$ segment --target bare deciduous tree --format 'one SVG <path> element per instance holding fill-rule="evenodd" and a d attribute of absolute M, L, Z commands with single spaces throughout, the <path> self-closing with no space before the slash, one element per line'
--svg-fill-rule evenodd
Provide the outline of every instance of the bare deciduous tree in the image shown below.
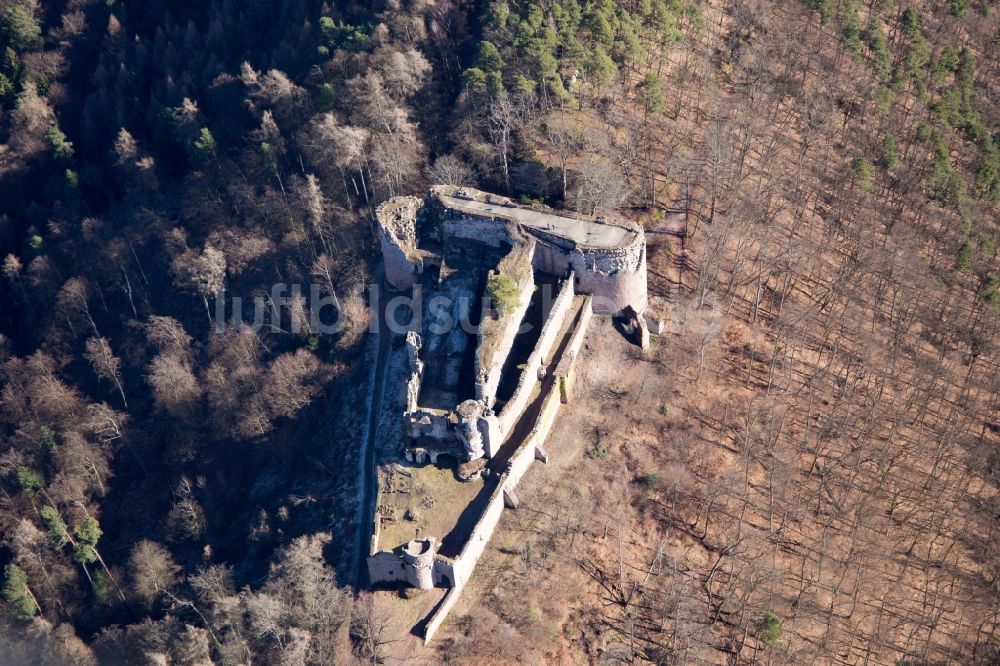
<path fill-rule="evenodd" d="M 430 174 L 431 179 L 437 184 L 458 186 L 475 184 L 474 173 L 470 166 L 459 158 L 451 154 L 439 156 L 434 162 Z"/>
<path fill-rule="evenodd" d="M 75 331 L 73 325 L 73 320 L 82 320 L 89 324 L 95 334 L 99 336 L 99 332 L 92 316 L 89 303 L 91 295 L 88 281 L 81 277 L 73 277 L 66 281 L 60 290 L 57 301 L 58 306 L 66 321 L 71 331 Z"/>
<path fill-rule="evenodd" d="M 266 403 L 274 416 L 292 417 L 303 407 L 308 404 L 317 393 L 327 374 L 326 369 L 312 353 L 304 349 L 300 349 L 295 352 L 280 355 L 270 365 L 263 389 Z"/>
<path fill-rule="evenodd" d="M 557 159 L 562 174 L 562 196 L 565 201 L 568 191 L 568 174 L 569 162 L 580 153 L 586 144 L 583 129 L 578 122 L 566 116 L 555 116 L 546 120 L 543 129 L 545 139 L 550 149 Z"/>
<path fill-rule="evenodd" d="M 158 351 L 178 357 L 185 360 L 190 360 L 191 354 L 192 339 L 187 333 L 181 323 L 172 317 L 152 315 L 144 326 L 144 330 L 148 341 L 156 347 Z"/>
<path fill-rule="evenodd" d="M 197 378 L 184 358 L 171 353 L 161 353 L 154 358 L 148 368 L 147 379 L 153 391 L 157 406 L 175 416 L 186 418 L 193 416 L 202 394 L 202 390 Z"/>
<path fill-rule="evenodd" d="M 85 347 L 85 357 L 90 363 L 99 378 L 113 382 L 118 389 L 123 401 L 124 408 L 129 409 L 121 381 L 121 361 L 113 352 L 107 338 L 99 337 L 92 337 L 87 340 Z"/>
<path fill-rule="evenodd" d="M 510 163 L 513 146 L 514 134 L 524 123 L 527 107 L 524 99 L 518 96 L 498 95 L 490 102 L 486 117 L 488 133 L 492 143 L 497 151 L 506 192 L 510 192 Z"/>
<path fill-rule="evenodd" d="M 581 163 L 574 182 L 576 208 L 588 214 L 594 214 L 600 211 L 611 212 L 622 206 L 629 194 L 628 184 L 619 167 L 609 159 L 592 153 Z"/>
<path fill-rule="evenodd" d="M 174 259 L 171 265 L 171 269 L 179 286 L 193 291 L 202 297 L 207 317 L 212 322 L 211 313 L 208 300 L 210 296 L 214 298 L 223 287 L 226 274 L 227 261 L 224 253 L 207 243 L 200 253 L 192 250 L 186 250 Z"/>
<path fill-rule="evenodd" d="M 355 642 L 361 658 L 374 664 L 380 663 L 384 658 L 386 648 L 395 641 L 394 634 L 394 620 L 391 612 L 381 606 L 371 593 L 362 593 L 356 600 L 350 626 L 351 635 Z"/>
<path fill-rule="evenodd" d="M 154 602 L 163 590 L 168 590 L 176 585 L 181 568 L 176 564 L 169 551 L 161 545 L 153 541 L 147 540 L 141 540 L 133 546 L 129 561 L 129 570 L 131 589 L 132 593 L 142 602 L 148 606 Z"/>

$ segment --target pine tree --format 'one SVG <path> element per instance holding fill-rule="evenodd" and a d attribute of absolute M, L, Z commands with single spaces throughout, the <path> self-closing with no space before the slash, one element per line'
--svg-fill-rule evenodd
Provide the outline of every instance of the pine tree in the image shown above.
<path fill-rule="evenodd" d="M 58 550 L 64 547 L 69 540 L 67 526 L 56 509 L 50 506 L 45 506 L 40 511 L 40 515 L 47 532 L 49 539 L 50 545 L 53 549 Z"/>
<path fill-rule="evenodd" d="M 3 593 L 8 606 L 15 618 L 22 620 L 30 620 L 41 610 L 28 585 L 27 576 L 23 569 L 14 564 L 8 564 L 5 569 L 5 575 Z"/>
<path fill-rule="evenodd" d="M 76 542 L 73 549 L 73 556 L 74 560 L 82 564 L 88 564 L 98 560 L 97 555 L 96 546 L 102 534 L 98 521 L 92 516 L 87 516 L 84 521 L 74 528 L 74 533 L 76 537 Z"/>
<path fill-rule="evenodd" d="M 18 51 L 37 49 L 42 46 L 41 27 L 38 21 L 27 7 L 18 3 L 11 3 L 6 6 L 0 14 L 0 34 L 12 47 Z"/>

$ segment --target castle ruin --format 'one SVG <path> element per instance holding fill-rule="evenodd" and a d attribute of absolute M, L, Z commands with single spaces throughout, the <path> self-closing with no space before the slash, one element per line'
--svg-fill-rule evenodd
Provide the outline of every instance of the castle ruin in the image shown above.
<path fill-rule="evenodd" d="M 426 623 L 425 640 L 429 640 L 466 583 L 504 508 L 517 508 L 515 486 L 534 460 L 548 460 L 543 444 L 561 403 L 571 401 L 575 362 L 592 315 L 622 317 L 644 347 L 659 324 L 647 314 L 646 251 L 643 228 L 624 219 L 586 217 L 538 206 L 518 205 L 510 199 L 463 187 L 434 186 L 426 197 L 398 196 L 381 204 L 376 213 L 387 282 L 396 290 L 410 294 L 415 304 L 411 329 L 405 334 L 406 379 L 400 460 L 393 465 L 404 474 L 447 460 L 463 471 L 463 481 L 481 480 L 481 489 L 468 505 L 453 508 L 460 518 L 436 521 L 428 526 L 452 525 L 448 534 L 416 534 L 405 540 L 401 533 L 387 533 L 377 512 L 368 564 L 371 584 L 401 583 L 422 589 L 449 588 L 446 597 Z"/>

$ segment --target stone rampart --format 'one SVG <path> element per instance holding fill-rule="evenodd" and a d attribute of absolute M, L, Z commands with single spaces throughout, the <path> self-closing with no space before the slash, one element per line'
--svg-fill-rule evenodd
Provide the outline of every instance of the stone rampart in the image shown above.
<path fill-rule="evenodd" d="M 494 247 L 522 244 L 526 235 L 541 241 L 532 259 L 535 268 L 564 278 L 573 269 L 577 278 L 577 292 L 595 295 L 594 309 L 596 313 L 618 315 L 628 306 L 642 314 L 647 306 L 646 263 L 645 238 L 640 226 L 622 219 L 592 219 L 542 208 L 518 206 L 509 200 L 473 190 L 459 190 L 436 187 L 425 200 L 414 197 L 397 197 L 381 204 L 377 210 L 386 276 L 389 282 L 398 289 L 407 289 L 414 284 L 423 267 L 423 252 L 417 248 L 416 219 L 431 210 L 440 217 L 444 237 L 478 242 Z M 594 229 L 613 229 L 620 239 L 619 245 L 609 246 L 606 241 L 595 243 L 592 236 L 571 230 L 574 220 L 584 220 Z M 456 203 L 459 194 L 470 202 L 495 201 L 497 206 L 478 211 Z M 526 209 L 543 220 L 545 215 L 551 215 L 552 224 L 523 223 Z"/>
<path fill-rule="evenodd" d="M 504 406 L 499 415 L 501 433 L 506 436 L 529 402 L 532 393 L 539 380 L 538 372 L 543 363 L 547 360 L 558 335 L 564 325 L 566 318 L 572 311 L 572 302 L 574 294 L 572 274 L 568 280 L 564 281 L 545 321 L 539 338 L 520 375 L 517 386 L 511 398 Z"/>
<path fill-rule="evenodd" d="M 447 217 L 443 222 L 444 237 L 479 242 L 495 248 L 499 248 L 505 245 L 514 245 L 522 241 L 515 224 L 504 220 L 497 220 L 489 218 L 481 218 L 469 216 L 463 214 L 453 213 L 454 217 Z"/>
<path fill-rule="evenodd" d="M 560 366 L 569 354 L 575 358 L 579 353 L 581 348 L 591 319 L 593 315 L 593 310 L 592 306 L 593 300 L 592 296 L 588 296 L 581 307 L 580 314 L 569 342 L 563 352 L 563 356 L 560 362 Z"/>
<path fill-rule="evenodd" d="M 505 362 L 512 348 L 525 314 L 529 306 L 534 288 L 533 274 L 531 268 L 531 259 L 535 244 L 533 239 L 529 239 L 525 246 L 513 249 L 501 262 L 496 273 L 506 275 L 514 280 L 518 293 L 518 303 L 516 308 L 505 314 L 497 321 L 490 320 L 491 315 L 486 309 L 488 304 L 484 301 L 475 360 L 475 383 L 476 399 L 483 401 L 489 408 L 493 405 Z"/>
<path fill-rule="evenodd" d="M 484 551 L 502 515 L 504 508 L 504 484 L 500 483 L 492 493 L 486 506 L 479 518 L 460 554 L 452 561 L 452 570 L 454 577 L 453 586 L 442 603 L 428 620 L 425 627 L 424 642 L 428 643 L 454 606 Z"/>
<path fill-rule="evenodd" d="M 443 601 L 428 619 L 425 629 L 424 643 L 429 642 L 453 608 L 500 521 L 505 507 L 504 494 L 512 494 L 522 477 L 532 463 L 550 432 L 561 405 L 559 392 L 553 389 L 546 397 L 532 431 L 512 456 L 507 470 L 494 490 L 460 554 L 451 563 L 454 579 L 454 586 L 446 595 Z M 578 341 L 576 345 L 578 352 L 590 320 L 590 298 L 584 303 L 584 310 L 576 323 L 571 341 Z"/>
<path fill-rule="evenodd" d="M 592 294 L 594 298 L 593 310 L 600 314 L 620 315 L 630 305 L 636 312 L 642 312 L 646 309 L 648 300 L 645 247 L 643 242 L 624 249 L 575 251 L 570 254 L 568 260 L 577 278 L 577 292 Z"/>
<path fill-rule="evenodd" d="M 411 196 L 393 198 L 379 205 L 376 211 L 386 279 L 397 290 L 406 290 L 412 287 L 421 268 L 421 255 L 417 247 L 416 220 L 424 201 L 420 198 Z"/>
<path fill-rule="evenodd" d="M 568 256 L 570 251 L 566 248 L 560 247 L 549 242 L 542 241 L 538 241 L 533 259 L 533 266 L 536 270 L 560 277 L 564 277 L 568 275 L 571 269 Z"/>
<path fill-rule="evenodd" d="M 509 491 L 513 491 L 536 458 L 536 450 L 544 444 L 561 404 L 558 391 L 552 390 L 545 396 L 537 419 L 531 432 L 525 439 L 512 456 L 509 462 L 506 478 L 503 485 Z"/>
<path fill-rule="evenodd" d="M 380 551 L 369 556 L 367 560 L 369 579 L 372 584 L 401 582 L 408 581 L 406 570 L 401 558 L 391 551 Z"/>
<path fill-rule="evenodd" d="M 592 305 L 592 297 L 588 296 L 585 300 L 580 313 L 577 326 L 560 359 L 555 370 L 556 383 L 561 402 L 565 404 L 571 401 L 577 372 L 576 361 L 582 347 L 586 331 L 593 314 Z"/>
<path fill-rule="evenodd" d="M 460 597 L 462 588 L 458 586 L 454 586 L 446 592 L 442 601 L 434 613 L 425 626 L 424 644 L 427 645 L 455 605 Z"/>

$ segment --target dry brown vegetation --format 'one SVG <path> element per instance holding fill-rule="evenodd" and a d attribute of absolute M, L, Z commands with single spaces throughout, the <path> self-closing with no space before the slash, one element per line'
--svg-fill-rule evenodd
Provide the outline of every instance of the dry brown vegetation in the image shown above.
<path fill-rule="evenodd" d="M 906 85 L 887 114 L 878 113 L 863 81 L 871 81 L 867 60 L 852 61 L 835 38 L 839 24 L 824 26 L 798 2 L 708 3 L 705 30 L 670 66 L 674 109 L 660 125 L 658 178 L 681 203 L 691 182 L 691 211 L 685 238 L 655 231 L 675 227 L 659 213 L 649 217 L 651 285 L 666 301 L 671 331 L 643 355 L 605 328 L 588 337 L 589 392 L 561 416 L 549 450 L 555 466 L 531 470 L 518 512 L 508 513 L 437 653 L 468 662 L 648 660 L 659 663 L 917 664 L 996 663 L 999 631 L 996 450 L 1000 442 L 997 313 L 980 277 L 997 268 L 993 244 L 981 242 L 971 266 L 955 256 L 961 244 L 997 234 L 996 211 L 975 198 L 943 207 L 927 200 L 929 157 L 917 137 L 929 111 Z M 881 144 L 894 135 L 905 165 L 881 170 L 862 188 L 851 160 Z M 971 45 L 980 43 L 952 18 L 921 5 L 927 33 Z M 984 89 L 995 94 L 996 56 L 976 51 Z M 901 7 L 875 15 L 896 40 Z"/>

